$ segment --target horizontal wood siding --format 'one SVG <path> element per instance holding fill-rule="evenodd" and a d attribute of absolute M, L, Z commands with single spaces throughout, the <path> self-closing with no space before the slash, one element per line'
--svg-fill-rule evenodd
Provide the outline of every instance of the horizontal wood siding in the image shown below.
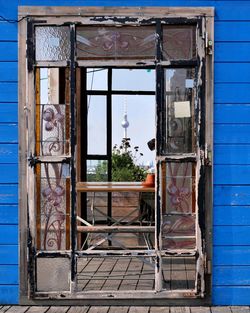
<path fill-rule="evenodd" d="M 17 57 L 17 31 L 18 27 L 17 23 L 9 23 L 5 21 L 0 21 L 0 174 L 0 268 L 0 304 L 13 304 L 18 303 L 18 207 L 18 145 L 18 128 L 17 124 L 18 120 L 18 108 L 17 103 L 18 99 L 17 70 L 18 66 Z M 0 15 L 11 20 L 17 19 L 17 10 L 18 0 L 5 1 L 0 0 Z"/>
<path fill-rule="evenodd" d="M 245 305 L 250 304 L 250 239 L 250 183 L 250 174 L 249 170 L 250 158 L 250 77 L 249 73 L 250 65 L 249 51 L 250 47 L 250 1 L 218 1 L 218 6 L 215 25 L 215 78 L 214 133 L 214 209 L 213 216 L 214 220 L 213 233 L 213 303 L 217 305 Z"/>

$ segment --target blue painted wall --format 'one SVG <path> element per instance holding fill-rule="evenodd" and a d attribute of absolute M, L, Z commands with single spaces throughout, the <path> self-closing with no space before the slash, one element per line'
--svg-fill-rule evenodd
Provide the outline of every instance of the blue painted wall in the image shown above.
<path fill-rule="evenodd" d="M 212 299 L 214 305 L 250 305 L 250 174 L 250 47 L 250 0 L 241 1 L 231 0 L 220 1 L 156 0 L 98 0 L 87 1 L 73 0 L 0 0 L 0 15 L 10 19 L 17 19 L 17 5 L 36 5 L 119 6 L 192 6 L 215 6 L 215 76 L 214 157 L 214 215 L 213 284 Z M 18 221 L 17 192 L 18 188 L 17 155 L 17 30 L 17 24 L 0 21 L 0 174 L 0 303 L 18 303 Z"/>

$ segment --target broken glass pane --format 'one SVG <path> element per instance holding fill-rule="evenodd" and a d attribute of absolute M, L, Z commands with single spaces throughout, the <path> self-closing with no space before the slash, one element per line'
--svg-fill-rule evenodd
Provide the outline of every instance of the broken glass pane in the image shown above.
<path fill-rule="evenodd" d="M 196 57 L 196 26 L 178 26 L 163 26 L 163 60 L 185 60 L 192 59 Z"/>
<path fill-rule="evenodd" d="M 166 95 L 167 117 L 167 138 L 166 153 L 189 153 L 194 151 L 194 144 L 195 140 L 194 135 L 194 94 L 193 90 L 194 88 L 194 69 L 165 69 L 166 83 L 165 89 Z"/>
<path fill-rule="evenodd" d="M 77 59 L 93 59 L 100 58 L 104 59 L 111 58 L 125 59 L 129 58 L 133 59 L 148 58 L 153 58 L 155 53 L 155 28 L 150 26 L 131 27 L 129 26 L 118 27 L 104 26 L 100 27 L 92 26 L 85 26 L 77 28 Z"/>
<path fill-rule="evenodd" d="M 65 26 L 37 26 L 35 29 L 36 61 L 61 61 L 70 59 L 70 36 L 69 27 Z"/>

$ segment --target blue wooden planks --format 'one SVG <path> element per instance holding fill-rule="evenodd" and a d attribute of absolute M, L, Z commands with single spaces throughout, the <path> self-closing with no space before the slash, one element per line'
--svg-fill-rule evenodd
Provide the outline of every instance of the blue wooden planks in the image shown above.
<path fill-rule="evenodd" d="M 18 80 L 18 74 L 17 67 L 18 69 L 18 64 L 15 60 L 15 62 L 0 62 L 0 82 L 17 82 Z"/>
<path fill-rule="evenodd" d="M 0 144 L 0 163 L 17 163 L 18 161 L 18 145 L 16 144 Z"/>
<path fill-rule="evenodd" d="M 0 205 L 0 224 L 18 224 L 18 206 L 16 205 Z"/>
<path fill-rule="evenodd" d="M 17 56 L 18 49 L 17 51 L 17 42 L 1 42 L 0 40 L 0 61 L 17 61 L 18 57 Z"/>
<path fill-rule="evenodd" d="M 250 186 L 233 186 L 215 185 L 214 188 L 214 198 L 213 196 L 214 201 L 214 205 L 241 205 L 245 206 L 246 205 L 250 205 Z"/>
<path fill-rule="evenodd" d="M 250 63 L 233 63 L 227 62 L 225 63 L 215 63 L 215 69 L 214 73 L 215 77 L 215 82 L 218 83 L 249 83 L 250 81 Z"/>
<path fill-rule="evenodd" d="M 213 284 L 219 286 L 229 286 L 238 285 L 246 286 L 250 285 L 250 266 L 215 266 L 213 270 Z"/>
<path fill-rule="evenodd" d="M 0 285 L 11 285 L 18 284 L 18 266 L 16 265 L 0 265 Z"/>
<path fill-rule="evenodd" d="M 224 42 L 226 41 L 231 42 L 250 41 L 250 21 L 231 21 L 221 22 L 217 21 L 216 23 L 215 21 L 215 32 L 214 36 L 215 41 L 219 41 Z"/>
<path fill-rule="evenodd" d="M 16 102 L 18 101 L 18 97 L 17 82 L 0 82 L 0 102 Z"/>
<path fill-rule="evenodd" d="M 6 245 L 0 245 L 0 265 L 10 265 L 10 264 L 14 265 L 18 265 L 18 246 L 16 245 L 8 245 L 4 244 Z"/>
<path fill-rule="evenodd" d="M 223 185 L 249 185 L 250 170 L 250 166 L 248 165 L 218 165 L 214 166 L 214 184 Z"/>
<path fill-rule="evenodd" d="M 213 243 L 214 245 L 223 246 L 239 246 L 241 245 L 246 246 L 250 246 L 250 235 L 249 237 L 250 231 L 250 226 L 244 226 L 234 225 L 232 226 L 214 226 L 213 229 Z"/>
<path fill-rule="evenodd" d="M 248 53 L 247 53 L 250 46 L 250 42 L 218 42 L 216 43 L 215 44 L 215 61 L 218 62 L 248 62 L 250 61 L 250 57 Z"/>
<path fill-rule="evenodd" d="M 250 265 L 250 247 L 248 246 L 214 246 L 213 251 L 213 265 L 216 266 L 241 266 Z"/>
<path fill-rule="evenodd" d="M 249 103 L 250 101 L 250 83 L 216 83 L 215 86 L 215 100 L 214 98 L 215 103 L 226 103 L 224 104 L 236 103 L 240 104 L 241 103 Z"/>
<path fill-rule="evenodd" d="M 18 0 L 14 0 L 8 1 L 4 0 L 0 0 L 0 15 L 1 15 L 7 18 L 12 19 L 17 19 L 17 12 Z"/>
<path fill-rule="evenodd" d="M 0 184 L 3 183 L 8 183 L 12 184 L 14 183 L 18 183 L 18 164 L 0 164 L 0 174 L 1 172 L 0 179 Z"/>
<path fill-rule="evenodd" d="M 17 245 L 18 243 L 18 225 L 6 225 L 2 224 L 1 226 L 0 224 L 0 245 L 7 245 L 5 244 L 12 245 Z"/>
<path fill-rule="evenodd" d="M 13 124 L 15 123 L 11 124 L 0 124 L 0 143 L 17 143 L 18 141 L 18 128 L 17 124 Z"/>
<path fill-rule="evenodd" d="M 215 124 L 214 127 L 214 140 L 215 144 L 248 144 L 250 143 L 250 135 L 249 137 L 250 131 L 250 124 Z"/>
<path fill-rule="evenodd" d="M 4 21 L 0 21 L 0 41 L 17 41 L 18 28 L 17 23 L 9 23 Z"/>
<path fill-rule="evenodd" d="M 249 165 L 250 163 L 250 144 L 246 144 L 242 145 L 238 144 L 216 144 L 214 147 L 214 164 L 234 164 Z M 0 149 L 0 156 L 1 154 L 1 147 Z"/>
<path fill-rule="evenodd" d="M 250 286 L 215 286 L 213 287 L 212 296 L 212 303 L 215 305 L 249 305 L 250 293 Z"/>
<path fill-rule="evenodd" d="M 18 186 L 17 184 L 13 185 L 5 184 L 4 185 L 0 185 L 0 204 L 17 204 L 18 200 Z"/>
<path fill-rule="evenodd" d="M 17 123 L 18 121 L 18 104 L 14 102 L 15 103 L 11 103 L 11 102 L 9 103 L 0 103 L 0 123 Z"/>
<path fill-rule="evenodd" d="M 213 217 L 214 223 L 213 221 L 214 226 L 219 226 L 223 225 L 230 226 L 240 225 L 249 226 L 250 224 L 250 206 L 233 206 L 228 205 L 224 206 L 215 206 L 214 208 L 214 212 Z M 0 215 L 1 213 L 1 206 L 0 208 Z"/>
<path fill-rule="evenodd" d="M 249 123 L 250 119 L 250 104 L 215 104 L 214 113 L 214 122 L 217 123 L 234 123 L 232 124 L 239 123 Z"/>
<path fill-rule="evenodd" d="M 18 285 L 0 285 L 0 302 L 2 305 L 13 304 L 18 304 L 18 294 L 19 290 Z"/>

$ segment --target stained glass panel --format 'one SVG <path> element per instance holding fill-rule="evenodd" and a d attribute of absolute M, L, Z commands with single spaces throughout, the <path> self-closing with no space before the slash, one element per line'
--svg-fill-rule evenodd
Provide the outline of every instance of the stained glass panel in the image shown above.
<path fill-rule="evenodd" d="M 35 33 L 36 61 L 58 61 L 69 60 L 70 56 L 70 36 L 69 27 L 65 26 L 37 26 L 35 29 Z"/>
<path fill-rule="evenodd" d="M 163 26 L 163 60 L 185 60 L 192 59 L 196 57 L 196 26 L 179 26 L 176 25 L 172 26 Z"/>
<path fill-rule="evenodd" d="M 130 27 L 129 26 L 117 27 L 108 26 L 106 27 L 87 26 L 77 28 L 77 59 L 93 59 L 100 58 L 105 59 L 109 58 L 116 59 L 129 58 L 133 59 L 142 58 L 153 58 L 155 53 L 155 28 L 150 26 Z"/>

